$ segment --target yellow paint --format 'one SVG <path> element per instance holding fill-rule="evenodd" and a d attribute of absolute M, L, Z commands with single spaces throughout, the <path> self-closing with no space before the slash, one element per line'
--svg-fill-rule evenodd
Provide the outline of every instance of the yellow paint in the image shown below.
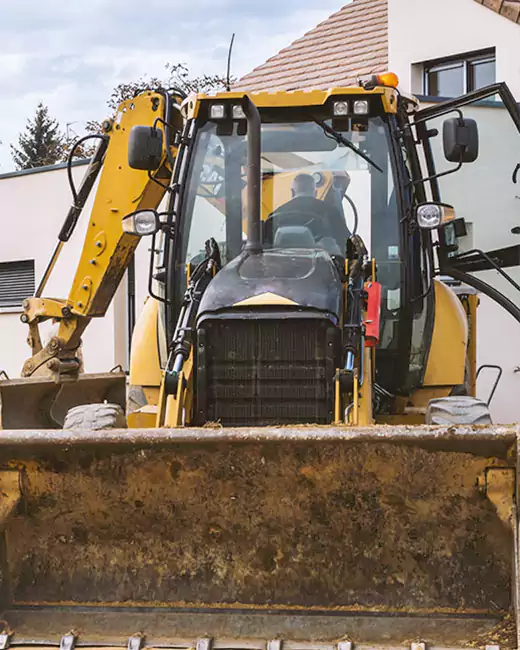
<path fill-rule="evenodd" d="M 266 305 L 289 305 L 294 306 L 299 304 L 291 300 L 273 293 L 268 292 L 266 293 L 260 294 L 235 303 L 233 307 L 257 306 Z"/>
<path fill-rule="evenodd" d="M 353 405 L 351 410 L 349 419 L 349 423 L 355 426 L 358 425 L 359 419 L 359 383 L 358 378 L 357 371 L 354 371 L 353 386 Z"/>
<path fill-rule="evenodd" d="M 277 173 L 275 176 L 269 175 L 264 176 L 261 187 L 262 191 L 261 216 L 264 221 L 278 208 L 288 202 L 293 198 L 292 193 L 293 180 L 304 168 L 310 164 L 308 160 L 300 159 L 299 164 L 299 168 L 295 171 Z M 319 172 L 322 176 L 322 183 L 316 189 L 316 198 L 323 201 L 326 201 L 330 192 L 334 190 L 334 176 L 346 176 L 345 172 L 334 172 L 319 170 Z M 243 201 L 245 207 L 247 204 L 247 188 L 244 188 L 243 195 Z M 244 216 L 243 223 L 243 229 L 247 232 L 247 220 Z"/>
<path fill-rule="evenodd" d="M 65 300 L 53 299 L 45 299 L 34 297 L 25 299 L 23 305 L 24 309 L 24 313 L 27 317 L 27 323 L 31 323 L 35 321 L 41 322 L 50 318 L 62 318 L 62 311 L 66 304 Z"/>
<path fill-rule="evenodd" d="M 157 407 L 156 428 L 160 428 L 164 426 L 166 412 L 167 400 L 167 396 L 165 387 L 164 376 L 164 370 L 162 374 L 162 379 L 160 387 L 159 397 Z"/>
<path fill-rule="evenodd" d="M 335 424 L 340 424 L 344 421 L 341 413 L 342 411 L 342 403 L 340 385 L 340 371 L 338 368 L 336 371 L 334 383 L 335 381 Z"/>
<path fill-rule="evenodd" d="M 158 342 L 158 322 L 159 302 L 152 298 L 148 298 L 134 328 L 131 347 L 129 383 L 136 386 L 159 387 L 161 383 L 161 373 Z"/>
<path fill-rule="evenodd" d="M 185 362 L 183 370 L 186 381 L 185 393 L 183 398 L 184 402 L 184 406 L 185 424 L 191 424 L 193 417 L 193 408 L 194 386 L 194 374 L 193 370 L 194 366 L 194 353 L 192 347 L 189 357 Z"/>
<path fill-rule="evenodd" d="M 147 404 L 150 405 L 157 406 L 158 402 L 160 389 L 160 385 L 151 387 L 143 386 L 143 390 Z"/>
<path fill-rule="evenodd" d="M 373 405 L 373 381 L 372 370 L 373 366 L 372 359 L 372 351 L 373 349 L 365 347 L 362 353 L 364 356 L 364 374 L 363 385 L 359 386 L 358 415 L 356 424 L 360 426 L 369 426 L 374 423 L 372 407 Z"/>
<path fill-rule="evenodd" d="M 122 102 L 107 133 L 109 141 L 95 196 L 94 204 L 87 226 L 84 243 L 74 278 L 65 304 L 72 315 L 55 315 L 61 301 L 41 298 L 36 306 L 37 323 L 52 317 L 59 321 L 58 336 L 62 349 L 74 349 L 79 345 L 81 336 L 93 316 L 103 316 L 111 302 L 125 271 L 140 240 L 137 236 L 122 232 L 122 217 L 138 209 L 157 208 L 166 190 L 149 178 L 148 172 L 130 168 L 128 164 L 128 143 L 131 130 L 135 125 L 156 125 L 160 130 L 164 127 L 156 119 L 165 117 L 165 97 L 159 93 L 146 92 L 133 99 Z M 37 324 L 31 332 L 33 360 L 41 347 Z M 166 151 L 166 137 L 160 174 L 167 179 L 171 174 Z M 174 112 L 174 127 L 180 127 L 182 120 L 180 115 Z M 30 367 L 35 368 L 39 365 L 30 361 Z M 172 154 L 176 153 L 172 147 Z"/>
<path fill-rule="evenodd" d="M 310 161 L 292 154 L 276 154 L 278 163 L 283 164 L 279 159 L 280 155 L 292 156 L 296 159 L 292 162 L 297 171 L 278 172 L 274 175 L 264 174 L 261 184 L 261 218 L 264 222 L 275 210 L 292 199 L 292 186 L 294 178 L 306 167 L 311 165 Z M 346 172 L 336 171 L 317 170 L 323 176 L 323 181 L 316 190 L 316 199 L 326 202 L 330 193 L 334 188 L 334 177 L 346 176 Z M 212 197 L 208 188 L 208 196 L 204 199 L 223 214 L 226 212 L 226 204 L 224 199 Z M 242 227 L 243 231 L 247 234 L 247 185 L 242 192 L 242 204 L 244 208 Z M 224 170 L 221 166 L 221 173 L 224 174 Z M 216 160 L 215 165 L 220 164 Z"/>
<path fill-rule="evenodd" d="M 468 324 L 465 311 L 455 293 L 442 282 L 435 280 L 435 315 L 434 328 L 423 385 L 428 386 L 456 386 L 464 383 L 467 344 L 468 338 Z"/>
<path fill-rule="evenodd" d="M 110 135 L 110 139 L 77 271 L 69 295 L 69 304 L 75 313 L 88 316 L 103 315 L 117 287 L 116 278 L 122 277 L 140 238 L 122 231 L 122 218 L 133 211 L 146 208 L 157 208 L 165 192 L 163 188 L 150 180 L 147 171 L 131 169 L 128 164 L 128 141 L 132 127 L 136 125 L 153 125 L 157 118 L 165 116 L 165 98 L 160 94 L 148 92 L 124 102 L 119 106 Z M 87 276 L 91 278 L 94 288 L 89 301 L 84 298 L 84 281 Z M 166 160 L 166 150 L 162 153 Z M 158 123 L 157 128 L 164 128 Z"/>
<path fill-rule="evenodd" d="M 184 405 L 185 389 L 184 385 L 185 379 L 184 373 L 182 370 L 179 375 L 176 395 L 168 395 L 166 401 L 166 410 L 164 424 L 165 428 L 176 428 L 182 426 L 183 422 Z"/>
<path fill-rule="evenodd" d="M 164 381 L 162 383 L 158 403 L 157 417 L 155 426 L 160 427 L 175 428 L 183 426 L 184 422 L 187 424 L 191 423 L 192 419 L 193 389 L 193 348 L 191 348 L 189 357 L 184 363 L 182 371 L 180 372 L 177 387 L 177 391 L 175 395 L 166 395 Z"/>
<path fill-rule="evenodd" d="M 156 424 L 157 414 L 157 406 L 147 405 L 131 413 L 127 417 L 127 423 L 129 428 L 154 428 Z"/>
<path fill-rule="evenodd" d="M 476 341 L 477 331 L 477 310 L 479 303 L 478 295 L 470 294 L 462 297 L 464 307 L 468 317 L 469 337 L 467 360 L 469 377 L 467 378 L 468 388 L 469 395 L 476 396 L 477 351 L 477 345 Z"/>
<path fill-rule="evenodd" d="M 430 400 L 449 396 L 452 388 L 449 384 L 448 386 L 420 388 L 414 391 L 410 396 L 408 402 L 408 407 L 417 408 L 426 408 Z"/>
<path fill-rule="evenodd" d="M 190 119 L 198 116 L 202 102 L 216 102 L 229 101 L 237 103 L 246 95 L 251 99 L 258 108 L 275 107 L 273 108 L 316 106 L 323 106 L 330 98 L 348 95 L 356 96 L 360 98 L 372 97 L 380 97 L 385 112 L 392 113 L 397 113 L 397 90 L 393 88 L 377 87 L 371 90 L 366 90 L 360 86 L 353 86 L 349 87 L 336 87 L 325 90 L 304 90 L 268 92 L 264 91 L 258 92 L 223 92 L 212 95 L 202 94 L 191 95 L 183 102 L 182 111 L 186 118 Z"/>

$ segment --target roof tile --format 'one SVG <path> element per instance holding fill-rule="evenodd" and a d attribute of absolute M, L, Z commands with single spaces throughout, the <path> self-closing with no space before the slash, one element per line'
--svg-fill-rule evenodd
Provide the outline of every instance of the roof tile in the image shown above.
<path fill-rule="evenodd" d="M 477 2 L 516 23 L 520 24 L 520 0 L 474 0 Z"/>
<path fill-rule="evenodd" d="M 310 88 L 324 88 L 354 84 L 359 76 L 386 70 L 388 65 L 388 0 L 353 0 L 320 24 L 238 81 L 235 88 L 243 90 L 290 90 Z M 482 0 L 488 2 L 493 0 Z"/>

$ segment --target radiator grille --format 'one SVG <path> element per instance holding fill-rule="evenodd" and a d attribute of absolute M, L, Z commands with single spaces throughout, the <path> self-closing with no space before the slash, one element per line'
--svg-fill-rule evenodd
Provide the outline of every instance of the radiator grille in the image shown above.
<path fill-rule="evenodd" d="M 198 331 L 198 419 L 205 422 L 218 421 L 228 426 L 309 423 L 325 424 L 332 420 L 333 396 L 334 357 L 336 330 L 328 321 L 317 319 L 302 320 L 290 319 L 281 321 L 267 320 L 218 320 L 206 322 L 203 329 Z"/>

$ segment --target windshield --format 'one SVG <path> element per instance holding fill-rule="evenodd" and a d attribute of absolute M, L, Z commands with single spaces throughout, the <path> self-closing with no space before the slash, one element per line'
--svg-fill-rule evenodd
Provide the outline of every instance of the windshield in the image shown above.
<path fill-rule="evenodd" d="M 388 322 L 383 332 L 383 347 L 390 347 L 396 335 L 391 321 L 397 322 L 401 301 L 400 223 L 388 144 L 388 127 L 382 117 L 372 117 L 361 121 L 348 131 L 335 132 L 331 119 L 262 123 L 262 235 L 265 248 L 317 248 L 339 257 L 345 256 L 347 238 L 352 234 L 360 234 L 371 256 L 377 257 L 378 277 L 384 288 L 384 306 Z M 247 236 L 246 128 L 244 122 L 222 123 L 207 121 L 198 128 L 190 166 L 187 192 L 181 216 L 179 251 L 176 262 L 180 296 L 186 284 L 186 264 L 195 265 L 204 258 L 204 243 L 212 236 L 218 244 L 223 265 L 240 254 Z"/>

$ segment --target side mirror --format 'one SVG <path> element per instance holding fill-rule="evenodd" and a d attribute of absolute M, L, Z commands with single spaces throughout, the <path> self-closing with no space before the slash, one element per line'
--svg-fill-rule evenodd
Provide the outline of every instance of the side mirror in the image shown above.
<path fill-rule="evenodd" d="M 154 235 L 160 229 L 161 225 L 158 213 L 155 210 L 147 209 L 136 211 L 125 216 L 122 221 L 122 227 L 124 232 L 138 236 Z"/>
<path fill-rule="evenodd" d="M 130 133 L 128 143 L 128 163 L 131 168 L 141 170 L 155 171 L 159 167 L 162 159 L 163 145 L 163 134 L 161 130 L 154 127 L 144 126 L 134 126 Z"/>
<path fill-rule="evenodd" d="M 473 162 L 478 158 L 479 150 L 479 138 L 477 122 L 473 119 L 469 118 L 456 117 L 445 120 L 443 124 L 443 141 L 444 155 L 449 162 L 458 163 L 469 163 Z"/>
<path fill-rule="evenodd" d="M 434 202 L 425 202 L 416 206 L 415 213 L 417 224 L 422 229 L 430 230 L 438 228 L 454 220 L 455 218 L 455 210 L 451 205 Z"/>

